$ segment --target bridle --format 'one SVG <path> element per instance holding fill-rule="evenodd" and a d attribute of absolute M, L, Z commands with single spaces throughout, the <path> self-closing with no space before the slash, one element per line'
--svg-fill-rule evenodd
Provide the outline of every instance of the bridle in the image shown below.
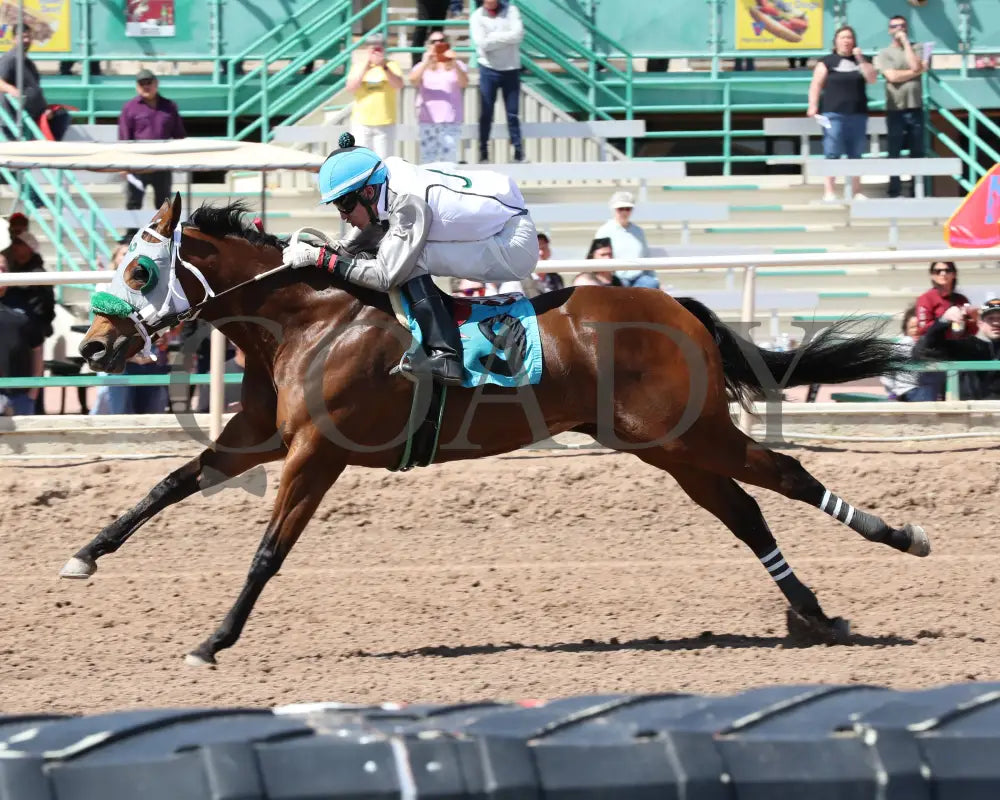
<path fill-rule="evenodd" d="M 210 302 L 286 269 L 289 265 L 281 264 L 216 293 L 200 270 L 180 255 L 182 228 L 179 224 L 169 239 L 148 225 L 136 234 L 136 238 L 144 245 L 150 245 L 149 249 L 155 248 L 161 256 L 163 249 L 167 250 L 166 260 L 169 270 L 168 295 L 158 310 L 152 303 L 147 303 L 126 316 L 131 319 L 144 341 L 143 354 L 151 354 L 153 338 L 184 322 L 196 319 Z M 178 264 L 192 274 L 202 286 L 204 296 L 197 304 L 191 304 L 178 281 L 176 268 Z M 313 228 L 303 228 L 296 231 L 289 240 L 289 245 L 294 244 L 302 233 L 307 233 L 329 243 L 327 235 Z M 187 306 L 179 311 L 166 311 L 172 296 L 177 298 Z M 155 243 L 140 239 L 144 232 L 159 241 Z"/>

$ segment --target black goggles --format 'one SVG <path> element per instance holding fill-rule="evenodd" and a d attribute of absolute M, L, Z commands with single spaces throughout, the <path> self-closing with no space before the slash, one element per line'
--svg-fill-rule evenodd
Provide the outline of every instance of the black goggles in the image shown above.
<path fill-rule="evenodd" d="M 351 192 L 338 198 L 333 201 L 335 206 L 341 213 L 348 214 L 353 212 L 359 202 L 359 196 L 357 192 Z"/>

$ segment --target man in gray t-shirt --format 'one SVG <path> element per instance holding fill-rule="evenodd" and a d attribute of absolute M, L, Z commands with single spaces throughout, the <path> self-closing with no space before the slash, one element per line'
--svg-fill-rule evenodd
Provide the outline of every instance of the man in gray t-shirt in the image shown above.
<path fill-rule="evenodd" d="M 906 20 L 899 15 L 889 19 L 889 34 L 893 42 L 877 54 L 877 64 L 886 81 L 886 97 L 888 152 L 890 158 L 899 158 L 903 149 L 908 149 L 911 158 L 923 157 L 924 151 L 924 114 L 922 104 L 922 87 L 921 76 L 928 66 L 921 61 L 909 39 Z M 899 176 L 890 176 L 888 197 L 900 197 L 901 183 Z"/>
<path fill-rule="evenodd" d="M 26 112 L 37 123 L 46 109 L 46 101 L 40 85 L 39 74 L 35 65 L 27 56 L 33 40 L 31 28 L 25 25 L 19 37 L 15 31 L 15 41 L 19 40 L 19 45 L 12 46 L 0 59 L 0 93 L 19 98 L 17 86 L 17 63 L 24 52 L 24 60 L 22 76 L 22 101 Z"/>

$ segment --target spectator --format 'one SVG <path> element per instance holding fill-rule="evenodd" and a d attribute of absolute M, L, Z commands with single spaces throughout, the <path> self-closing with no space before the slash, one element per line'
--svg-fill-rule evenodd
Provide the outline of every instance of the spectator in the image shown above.
<path fill-rule="evenodd" d="M 355 97 L 352 115 L 352 129 L 355 134 L 357 145 L 372 149 L 382 157 L 395 156 L 396 149 L 397 95 L 404 84 L 402 70 L 396 62 L 386 58 L 384 40 L 380 35 L 369 38 L 368 48 L 354 50 L 352 66 L 347 78 L 346 87 Z"/>
<path fill-rule="evenodd" d="M 458 162 L 464 120 L 463 93 L 468 84 L 467 68 L 450 48 L 447 37 L 441 32 L 433 32 L 427 40 L 427 48 L 420 63 L 414 67 L 409 76 L 410 83 L 418 87 L 417 104 L 420 138 L 420 159 L 422 163 L 442 161 Z"/>
<path fill-rule="evenodd" d="M 94 404 L 89 411 L 90 415 L 117 414 L 122 414 L 126 413 L 129 397 L 129 387 L 121 385 L 117 386 L 97 386 Z M 107 268 L 112 271 L 116 270 L 127 252 L 131 239 L 123 236 L 119 241 L 113 253 Z M 108 373 L 97 373 L 102 376 Z"/>
<path fill-rule="evenodd" d="M 787 60 L 789 69 L 803 69 L 807 68 L 808 57 L 789 57 Z"/>
<path fill-rule="evenodd" d="M 531 274 L 531 281 L 507 281 L 498 285 L 493 293 L 497 294 L 520 292 L 529 297 L 555 290 L 564 288 L 563 280 L 558 273 L 542 273 L 537 270 Z M 549 234 L 540 230 L 537 234 L 538 241 L 539 261 L 550 260 L 551 252 Z"/>
<path fill-rule="evenodd" d="M 931 264 L 929 268 L 932 284 L 930 289 L 918 297 L 916 304 L 918 335 L 922 336 L 951 306 L 967 307 L 970 302 L 966 296 L 956 291 L 957 283 L 957 268 L 954 262 L 939 261 Z M 974 320 L 968 320 L 965 328 L 948 335 L 950 339 L 968 335 L 975 335 L 978 327 Z"/>
<path fill-rule="evenodd" d="M 936 399 L 932 390 L 918 385 L 918 374 L 911 371 L 904 371 L 880 378 L 881 382 L 886 389 L 889 399 L 903 402 L 930 401 Z M 902 354 L 907 357 L 911 355 L 918 338 L 918 329 L 916 307 L 911 305 L 904 313 L 902 327 L 902 335 L 896 338 L 896 342 Z"/>
<path fill-rule="evenodd" d="M 241 410 L 242 384 L 232 384 L 226 383 L 224 390 L 224 407 L 227 412 L 237 412 Z M 245 370 L 245 352 L 236 347 L 233 356 L 225 362 L 224 368 L 225 374 L 243 374 Z"/>
<path fill-rule="evenodd" d="M 609 206 L 613 213 L 613 218 L 602 224 L 595 234 L 598 239 L 607 237 L 611 240 L 616 258 L 633 259 L 648 257 L 648 247 L 644 232 L 640 227 L 631 221 L 634 203 L 632 194 L 626 191 L 614 192 L 609 202 Z M 621 285 L 644 288 L 659 288 L 660 284 L 655 272 L 651 270 L 622 270 L 615 273 Z"/>
<path fill-rule="evenodd" d="M 416 15 L 418 20 L 443 20 L 447 17 L 449 12 L 450 0 L 416 0 Z M 413 47 L 419 48 L 424 46 L 429 34 L 440 33 L 443 28 L 436 26 L 432 27 L 424 26 L 417 26 L 414 32 Z M 412 66 L 416 67 L 418 63 L 418 53 L 412 53 Z"/>
<path fill-rule="evenodd" d="M 554 272 L 544 273 L 537 269 L 533 276 L 538 284 L 540 292 L 545 293 L 564 288 L 564 283 L 560 274 Z M 537 235 L 538 239 L 539 255 L 539 261 L 546 261 L 551 259 L 550 235 L 544 231 L 539 231 Z"/>
<path fill-rule="evenodd" d="M 888 154 L 890 158 L 899 158 L 903 149 L 908 149 L 910 158 L 924 157 L 924 128 L 921 76 L 929 66 L 921 61 L 908 37 L 906 18 L 897 15 L 889 19 L 889 34 L 893 42 L 878 53 L 877 60 L 879 69 L 885 78 L 888 144 Z M 889 179 L 888 196 L 892 198 L 899 197 L 901 192 L 901 178 L 892 175 Z M 922 180 L 914 175 L 914 181 Z"/>
<path fill-rule="evenodd" d="M 933 287 L 916 299 L 918 336 L 923 336 L 949 307 L 958 306 L 963 309 L 968 307 L 969 302 L 966 296 L 956 291 L 957 281 L 957 268 L 954 262 L 933 262 L 929 268 Z M 927 372 L 920 375 L 918 385 L 924 389 L 926 395 L 923 400 L 943 399 L 945 392 L 946 376 L 939 372 Z M 948 338 L 957 338 L 974 335 L 979 327 L 971 318 L 964 327 L 958 326 L 947 333 Z"/>
<path fill-rule="evenodd" d="M 118 138 L 122 141 L 136 141 L 181 139 L 186 137 L 184 125 L 175 103 L 158 93 L 158 78 L 149 69 L 141 69 L 136 76 L 137 95 L 123 105 L 118 122 Z M 146 188 L 152 185 L 155 207 L 159 208 L 172 193 L 172 172 L 168 170 L 156 170 L 137 174 L 125 173 L 126 209 L 141 209 Z"/>
<path fill-rule="evenodd" d="M 24 330 L 29 318 L 20 308 L 9 306 L 2 301 L 9 287 L 0 284 L 0 378 L 11 377 L 14 359 L 24 346 L 22 340 Z M 0 416 L 11 416 L 14 412 L 14 407 L 10 396 L 12 389 L 0 389 Z M 0 255 L 0 275 L 10 272 L 6 257 Z"/>
<path fill-rule="evenodd" d="M 967 324 L 970 316 L 961 306 L 951 306 L 928 329 L 914 347 L 914 353 L 917 357 L 947 360 L 995 360 L 1000 358 L 1000 298 L 994 298 L 984 303 L 978 311 L 977 335 L 971 337 L 956 339 L 949 338 L 953 326 Z M 1000 399 L 1000 363 L 997 371 L 965 373 L 960 376 L 960 399 L 967 400 Z"/>
<path fill-rule="evenodd" d="M 21 98 L 24 110 L 39 127 L 48 127 L 53 139 L 61 141 L 71 122 L 68 112 L 60 108 L 49 109 L 41 85 L 37 67 L 27 54 L 33 42 L 33 33 L 29 24 L 22 27 L 15 25 L 13 29 L 13 35 L 18 44 L 11 47 L 0 59 L 0 93 L 16 98 Z M 17 63 L 23 56 L 22 89 L 20 94 L 17 88 Z M 33 138 L 26 131 L 23 138 Z M 22 138 L 15 134 L 11 138 Z"/>
<path fill-rule="evenodd" d="M 7 289 L 0 302 L 8 308 L 24 316 L 20 341 L 9 356 L 10 361 L 9 368 L 12 377 L 42 377 L 44 364 L 42 350 L 43 341 L 53 333 L 52 323 L 55 316 L 54 292 L 51 286 L 12 286 Z M 37 241 L 30 233 L 24 232 L 14 239 L 9 247 L 0 254 L 11 272 L 44 272 Z M 22 415 L 36 413 L 42 391 L 37 388 L 9 390 L 8 397 L 14 414 Z"/>
<path fill-rule="evenodd" d="M 600 286 L 622 286 L 621 280 L 609 270 L 605 272 L 590 272 L 578 274 L 573 282 L 573 286 L 585 286 L 589 285 Z M 598 237 L 591 240 L 586 259 L 611 259 L 615 257 L 613 249 L 612 240 L 608 237 Z"/>
<path fill-rule="evenodd" d="M 525 34 L 519 10 L 508 2 L 499 0 L 483 0 L 482 6 L 470 15 L 470 35 L 476 48 L 479 65 L 480 110 L 479 131 L 480 164 L 489 161 L 488 145 L 498 91 L 502 93 L 511 145 L 514 150 L 514 161 L 521 162 L 524 158 L 518 111 L 520 91 L 520 44 Z"/>
<path fill-rule="evenodd" d="M 453 296 L 460 297 L 481 297 L 486 296 L 488 289 L 487 285 L 483 282 L 463 278 L 459 282 L 457 289 L 453 292 Z"/>
<path fill-rule="evenodd" d="M 8 219 L 8 230 L 11 242 L 20 235 L 28 231 L 29 227 L 29 220 L 27 216 L 20 212 L 14 212 Z"/>
<path fill-rule="evenodd" d="M 809 88 L 807 116 L 811 118 L 822 112 L 828 124 L 824 126 L 823 141 L 824 156 L 829 159 L 838 159 L 845 155 L 853 159 L 861 158 L 865 143 L 868 112 L 866 84 L 874 83 L 877 78 L 874 68 L 864 57 L 856 42 L 855 31 L 849 26 L 842 26 L 835 32 L 833 52 L 820 60 L 815 67 L 812 81 Z M 834 177 L 824 177 L 824 202 L 835 202 Z M 858 199 L 866 199 L 860 191 L 860 177 L 852 177 L 853 196 Z"/>

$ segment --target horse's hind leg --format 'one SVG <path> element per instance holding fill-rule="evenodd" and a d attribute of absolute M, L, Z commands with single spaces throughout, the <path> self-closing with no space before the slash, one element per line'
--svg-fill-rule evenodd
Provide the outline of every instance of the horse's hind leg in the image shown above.
<path fill-rule="evenodd" d="M 182 500 L 198 491 L 210 488 L 255 466 L 282 458 L 285 453 L 284 447 L 255 453 L 251 443 L 260 441 L 267 433 L 262 433 L 260 424 L 249 418 L 245 412 L 239 412 L 227 423 L 218 440 L 219 445 L 237 452 L 228 452 L 209 448 L 162 480 L 134 507 L 113 521 L 66 563 L 60 572 L 60 577 L 81 579 L 90 577 L 97 569 L 96 558 L 116 551 L 144 524 L 165 508 Z"/>
<path fill-rule="evenodd" d="M 643 452 L 635 453 L 646 462 L 670 472 L 687 495 L 696 503 L 714 515 L 754 553 L 790 604 L 788 625 L 790 633 L 807 635 L 809 639 L 830 643 L 843 642 L 849 634 L 849 624 L 841 618 L 829 618 L 823 611 L 813 591 L 801 582 L 785 559 L 755 500 L 732 479 L 665 458 L 662 451 Z"/>
<path fill-rule="evenodd" d="M 922 557 L 929 555 L 931 550 L 929 538 L 922 527 L 908 523 L 899 528 L 894 528 L 877 516 L 851 505 L 829 490 L 805 469 L 797 459 L 771 450 L 754 442 L 733 427 L 733 432 L 746 441 L 739 449 L 739 456 L 725 473 L 739 481 L 765 488 L 816 507 L 871 541 L 886 544 L 900 551 Z"/>

